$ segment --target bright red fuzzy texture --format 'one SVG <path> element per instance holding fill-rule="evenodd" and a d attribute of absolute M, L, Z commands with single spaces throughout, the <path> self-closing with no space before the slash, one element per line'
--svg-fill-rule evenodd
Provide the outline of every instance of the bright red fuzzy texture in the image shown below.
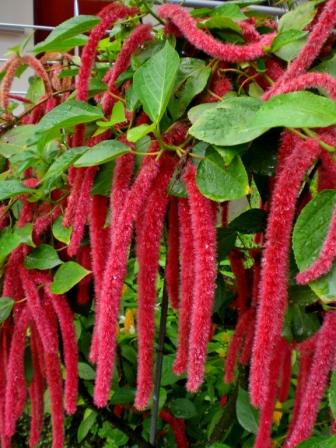
<path fill-rule="evenodd" d="M 295 213 L 295 207 L 298 194 L 306 172 L 317 159 L 321 151 L 319 143 L 313 140 L 308 140 L 297 143 L 293 152 L 286 158 L 285 162 L 276 177 L 266 232 L 266 244 L 261 275 L 260 296 L 257 312 L 256 328 L 250 375 L 250 390 L 252 405 L 261 406 L 267 395 L 267 386 L 271 372 L 270 367 L 276 341 L 281 333 L 286 305 L 287 293 L 288 271 L 291 231 Z"/>
<path fill-rule="evenodd" d="M 0 106 L 3 110 L 7 111 L 9 104 L 9 95 L 12 84 L 15 77 L 17 68 L 21 65 L 21 59 L 16 57 L 11 58 L 6 65 L 5 63 L 5 74 L 1 82 L 0 95 Z"/>
<path fill-rule="evenodd" d="M 249 290 L 246 272 L 243 261 L 243 256 L 241 252 L 237 249 L 233 249 L 229 254 L 229 258 L 232 271 L 235 277 L 235 282 L 237 289 L 238 295 L 236 299 L 236 304 L 238 311 L 240 314 L 246 309 L 247 303 L 249 296 Z"/>
<path fill-rule="evenodd" d="M 119 305 L 125 276 L 127 272 L 127 260 L 129 247 L 132 235 L 133 224 L 135 221 L 142 206 L 159 171 L 159 164 L 155 159 L 149 156 L 145 160 L 139 173 L 131 189 L 128 194 L 112 236 L 112 242 L 104 274 L 103 283 L 100 299 L 100 309 L 99 318 L 95 325 L 97 325 L 99 350 L 97 364 L 97 372 L 95 385 L 94 400 L 97 406 L 102 407 L 106 405 L 108 399 L 114 364 L 116 344 L 116 334 L 119 310 Z"/>
<path fill-rule="evenodd" d="M 281 366 L 280 386 L 279 391 L 279 401 L 284 402 L 287 400 L 289 393 L 291 381 L 292 366 L 291 365 L 291 357 L 292 353 L 290 345 L 286 342 L 283 352 L 283 356 Z"/>
<path fill-rule="evenodd" d="M 336 0 L 329 0 L 323 8 L 322 12 L 319 16 L 318 19 L 309 35 L 307 42 L 293 62 L 289 66 L 289 67 L 284 74 L 271 88 L 263 98 L 267 99 L 278 93 L 279 88 L 281 89 L 283 85 L 292 79 L 294 79 L 306 71 L 311 65 L 320 52 L 324 44 L 335 27 L 336 21 Z"/>
<path fill-rule="evenodd" d="M 26 270 L 23 266 L 19 266 L 19 271 L 20 277 L 25 294 L 27 298 L 27 304 L 37 328 L 43 344 L 43 347 L 46 353 L 58 353 L 58 345 L 57 338 L 54 334 L 53 328 L 41 303 L 39 292 L 32 278 L 31 273 Z"/>
<path fill-rule="evenodd" d="M 332 217 L 326 238 L 321 249 L 321 251 L 318 257 L 309 268 L 304 271 L 297 274 L 296 278 L 297 284 L 305 284 L 309 283 L 326 274 L 330 271 L 334 259 L 336 255 L 336 212 L 334 212 Z"/>
<path fill-rule="evenodd" d="M 192 392 L 196 392 L 202 383 L 204 376 L 204 366 L 207 353 L 208 338 L 211 328 L 211 320 L 216 282 L 217 267 L 216 264 L 216 230 L 214 220 L 214 209 L 213 204 L 200 193 L 196 184 L 196 167 L 189 161 L 183 177 L 186 185 L 191 213 L 192 230 L 194 242 L 195 264 L 195 276 L 193 294 L 193 305 L 191 319 L 191 326 L 189 343 L 188 374 L 187 389 Z"/>
<path fill-rule="evenodd" d="M 78 286 L 77 299 L 77 303 L 81 305 L 87 305 L 90 301 L 90 286 L 92 279 L 92 274 L 89 274 L 83 279 L 79 282 Z M 91 263 L 90 248 L 89 246 L 82 246 L 79 250 L 78 257 L 78 261 L 81 266 L 88 270 L 92 269 Z"/>
<path fill-rule="evenodd" d="M 168 244 L 167 261 L 165 271 L 165 276 L 168 294 L 172 308 L 178 309 L 179 303 L 179 232 L 178 209 L 178 200 L 174 198 L 170 202 L 168 221 Z"/>
<path fill-rule="evenodd" d="M 111 69 L 106 74 L 104 79 L 108 84 L 108 91 L 104 95 L 102 101 L 103 109 L 105 114 L 111 113 L 112 105 L 115 100 L 112 97 L 109 93 L 115 91 L 115 84 L 118 78 L 128 67 L 133 53 L 147 41 L 152 39 L 151 31 L 152 29 L 151 25 L 145 24 L 140 24 L 130 34 L 126 41 L 124 42 L 116 60 Z"/>
<path fill-rule="evenodd" d="M 254 42 L 243 46 L 227 43 L 220 42 L 210 35 L 198 28 L 196 20 L 189 15 L 188 11 L 178 5 L 166 4 L 158 8 L 158 15 L 162 18 L 171 21 L 179 30 L 190 43 L 207 54 L 215 58 L 229 62 L 240 62 L 252 60 L 263 56 L 265 52 L 264 48 L 270 46 L 276 34 L 268 34 L 263 36 L 258 42 Z"/>
<path fill-rule="evenodd" d="M 336 328 L 336 312 L 330 311 L 325 315 L 324 322 L 319 333 L 307 383 L 301 400 L 301 404 L 295 425 L 290 436 L 286 441 L 284 447 L 287 448 L 295 448 L 299 443 L 308 438 L 311 434 L 323 395 L 327 386 L 328 376 L 332 369 L 336 350 L 335 348 Z"/>
<path fill-rule="evenodd" d="M 320 161 L 320 165 L 318 169 L 318 192 L 322 191 L 326 189 L 336 189 L 336 164 L 330 154 L 325 151 L 321 153 Z"/>
<path fill-rule="evenodd" d="M 30 317 L 30 312 L 26 306 L 21 312 L 15 324 L 12 337 L 7 367 L 7 380 L 5 396 L 5 411 L 4 432 L 6 436 L 12 436 L 15 432 L 16 422 L 20 414 L 18 416 L 18 400 L 21 401 L 22 391 L 22 386 L 25 396 L 24 365 L 24 361 L 25 339 Z"/>
<path fill-rule="evenodd" d="M 156 280 L 157 282 L 160 252 L 160 243 L 168 201 L 167 188 L 171 177 L 176 166 L 176 160 L 167 154 L 164 154 L 160 160 L 160 171 L 152 186 L 152 191 L 146 202 L 144 213 L 141 216 L 141 225 L 137 225 L 138 234 L 137 243 L 137 257 L 139 265 L 139 270 L 137 279 L 138 283 L 138 298 L 137 319 L 138 341 L 138 361 L 137 384 L 135 403 L 135 407 L 139 410 L 145 409 L 148 403 L 152 389 L 153 381 L 152 368 L 153 370 L 153 356 L 155 332 L 155 307 L 157 299 Z"/>
<path fill-rule="evenodd" d="M 179 234 L 180 267 L 181 271 L 180 278 L 179 320 L 178 325 L 178 338 L 176 358 L 173 367 L 175 374 L 180 375 L 186 372 L 188 363 L 189 342 L 190 332 L 190 314 L 193 304 L 194 267 L 194 248 L 190 208 L 188 200 L 181 197 L 178 201 Z"/>
<path fill-rule="evenodd" d="M 224 370 L 225 374 L 224 379 L 226 383 L 232 383 L 235 378 L 235 369 L 238 359 L 240 351 L 241 352 L 245 338 L 248 333 L 249 325 L 254 313 L 253 309 L 249 309 L 241 314 L 236 327 L 228 349 L 225 361 L 225 365 Z"/>
<path fill-rule="evenodd" d="M 179 419 L 174 417 L 168 410 L 161 410 L 160 413 L 160 418 L 171 426 L 172 430 L 173 431 L 175 436 L 176 446 L 178 448 L 189 448 L 189 443 L 186 436 L 185 423 L 183 419 Z"/>
<path fill-rule="evenodd" d="M 280 360 L 286 347 L 286 343 L 283 339 L 279 338 L 277 345 L 277 351 L 273 354 L 273 358 L 271 364 L 271 368 L 272 374 L 269 379 L 268 392 L 266 399 L 261 409 L 259 420 L 258 429 L 254 448 L 272 448 L 271 432 L 272 428 L 272 421 L 275 403 L 278 391 L 278 383 L 281 366 Z"/>

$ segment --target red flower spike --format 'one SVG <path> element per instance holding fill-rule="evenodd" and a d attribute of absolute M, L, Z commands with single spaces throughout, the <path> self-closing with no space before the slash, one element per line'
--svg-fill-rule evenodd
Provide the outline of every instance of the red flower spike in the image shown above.
<path fill-rule="evenodd" d="M 179 232 L 178 209 L 178 200 L 174 197 L 170 202 L 168 222 L 168 243 L 167 262 L 165 270 L 165 276 L 168 294 L 172 308 L 178 309 L 179 303 Z"/>
<path fill-rule="evenodd" d="M 92 279 L 92 274 L 89 274 L 83 279 L 79 282 L 78 286 L 77 299 L 77 303 L 81 305 L 87 305 L 90 301 L 90 286 Z M 91 265 L 90 248 L 89 246 L 84 246 L 79 249 L 78 257 L 78 261 L 81 266 L 88 270 L 92 269 Z"/>
<path fill-rule="evenodd" d="M 336 8 L 336 0 L 329 0 L 324 6 L 322 11 L 317 21 L 309 35 L 306 43 L 294 61 L 289 66 L 282 77 L 280 78 L 264 96 L 264 99 L 268 99 L 272 96 L 278 93 L 279 88 L 281 88 L 283 84 L 297 77 L 306 71 L 311 65 L 320 52 L 324 44 L 333 30 L 336 24 L 336 16 L 335 12 Z"/>
<path fill-rule="evenodd" d="M 113 233 L 113 238 L 104 274 L 103 283 L 100 299 L 100 307 L 99 318 L 95 325 L 97 325 L 99 350 L 98 356 L 97 369 L 94 397 L 95 404 L 100 407 L 105 406 L 109 397 L 110 383 L 114 365 L 116 342 L 116 334 L 120 301 L 125 276 L 127 272 L 127 262 L 128 252 L 132 234 L 133 224 L 149 192 L 153 182 L 158 174 L 159 168 L 158 162 L 153 158 L 149 156 L 144 161 L 143 165 L 127 197 Z"/>
<path fill-rule="evenodd" d="M 229 384 L 233 382 L 235 378 L 235 368 L 238 360 L 239 354 L 242 348 L 249 326 L 251 319 L 253 315 L 253 310 L 250 309 L 242 313 L 239 319 L 235 330 L 232 338 L 229 345 L 226 357 L 224 370 L 225 374 L 224 378 L 225 382 Z"/>
<path fill-rule="evenodd" d="M 336 312 L 330 311 L 326 313 L 323 325 L 319 331 L 315 351 L 310 368 L 309 377 L 301 400 L 301 404 L 296 422 L 291 434 L 284 444 L 284 448 L 294 448 L 301 442 L 307 439 L 311 434 L 319 408 L 320 403 L 327 386 L 328 376 L 333 366 L 335 355 L 336 321 Z"/>
<path fill-rule="evenodd" d="M 151 31 L 152 29 L 151 25 L 145 24 L 140 24 L 130 34 L 126 41 L 124 42 L 122 47 L 114 64 L 105 76 L 104 81 L 108 83 L 108 91 L 103 96 L 102 100 L 103 110 L 106 116 L 111 113 L 113 102 L 115 101 L 109 93 L 115 91 L 115 84 L 118 78 L 128 67 L 133 53 L 147 41 L 152 39 Z"/>
<path fill-rule="evenodd" d="M 180 198 L 178 201 L 178 209 L 179 227 L 180 235 L 179 239 L 180 249 L 180 262 L 181 263 L 179 312 L 177 352 L 173 368 L 174 373 L 178 375 L 182 374 L 187 370 L 190 332 L 190 311 L 193 305 L 194 266 L 194 249 L 190 207 L 187 199 Z"/>
<path fill-rule="evenodd" d="M 82 174 L 84 170 L 80 169 L 74 172 L 73 175 L 74 178 L 71 184 L 71 192 L 67 200 L 67 206 L 64 215 L 63 224 L 65 227 L 69 227 L 73 224 L 77 206 L 82 184 L 83 178 Z"/>
<path fill-rule="evenodd" d="M 237 292 L 236 304 L 239 314 L 240 314 L 246 309 L 249 296 L 249 292 L 248 283 L 243 261 L 243 256 L 241 252 L 237 249 L 233 249 L 229 254 L 229 258 L 232 271 L 235 277 L 235 281 Z"/>
<path fill-rule="evenodd" d="M 318 257 L 309 268 L 304 271 L 297 274 L 296 278 L 297 284 L 306 284 L 311 282 L 328 273 L 332 267 L 333 261 L 336 255 L 336 212 L 334 212 L 332 217 L 326 238 L 321 249 L 321 251 Z"/>
<path fill-rule="evenodd" d="M 336 189 L 336 164 L 331 155 L 325 151 L 322 151 L 320 158 L 320 165 L 318 169 L 318 192 L 322 191 L 326 189 Z"/>
<path fill-rule="evenodd" d="M 21 265 L 23 261 L 23 257 L 21 247 L 19 247 L 12 252 L 7 262 L 4 278 L 3 285 L 3 290 L 2 295 L 7 297 L 11 297 L 16 300 L 20 300 L 23 298 L 24 294 L 21 283 L 17 281 L 17 272 L 18 274 L 20 263 Z"/>
<path fill-rule="evenodd" d="M 11 437 L 15 432 L 16 422 L 20 415 L 18 415 L 18 400 L 21 401 L 21 395 L 20 390 L 23 386 L 25 391 L 24 370 L 24 356 L 26 333 L 29 325 L 30 313 L 26 306 L 21 312 L 15 324 L 12 337 L 7 368 L 7 380 L 5 396 L 5 409 L 4 432 L 5 435 Z"/>
<path fill-rule="evenodd" d="M 240 26 L 242 34 L 246 42 L 250 43 L 259 41 L 261 37 L 260 33 L 256 30 L 255 23 L 255 19 L 254 21 L 252 17 L 252 22 L 250 19 L 239 21 L 238 24 Z"/>
<path fill-rule="evenodd" d="M 188 11 L 178 5 L 166 4 L 158 8 L 158 15 L 162 18 L 171 21 L 179 30 L 190 43 L 207 54 L 215 58 L 229 62 L 244 62 L 250 60 L 254 60 L 265 55 L 265 48 L 270 46 L 275 36 L 273 33 L 264 35 L 258 42 L 254 42 L 243 46 L 227 43 L 223 43 L 198 28 L 196 20 L 189 15 Z"/>
<path fill-rule="evenodd" d="M 204 375 L 204 366 L 207 352 L 208 338 L 211 328 L 211 320 L 216 282 L 217 269 L 216 262 L 216 229 L 214 219 L 214 210 L 213 203 L 204 197 L 199 191 L 197 187 L 195 178 L 196 170 L 195 166 L 189 161 L 183 177 L 186 185 L 191 213 L 192 230 L 194 242 L 195 264 L 195 276 L 193 294 L 193 305 L 191 319 L 191 326 L 189 343 L 188 374 L 187 389 L 192 392 L 197 391 L 203 381 Z"/>
<path fill-rule="evenodd" d="M 270 374 L 270 365 L 274 350 L 276 350 L 275 343 L 281 332 L 286 307 L 289 255 L 291 231 L 295 213 L 296 199 L 306 172 L 317 159 L 321 151 L 318 141 L 313 140 L 299 141 L 293 152 L 287 157 L 283 166 L 277 174 L 273 192 L 266 234 L 266 244 L 261 275 L 260 296 L 257 312 L 256 330 L 252 358 L 250 377 L 250 392 L 253 405 L 260 406 L 264 401 L 267 395 L 267 386 Z"/>
<path fill-rule="evenodd" d="M 0 106 L 3 110 L 7 111 L 9 107 L 9 96 L 11 87 L 16 74 L 16 71 L 21 64 L 21 60 L 19 57 L 15 56 L 9 60 L 7 64 L 5 64 L 5 74 L 1 82 L 0 91 Z"/>
<path fill-rule="evenodd" d="M 155 307 L 157 299 L 156 283 L 158 272 L 160 252 L 160 243 L 163 226 L 168 203 L 168 199 L 167 188 L 171 177 L 176 166 L 177 161 L 166 153 L 160 159 L 160 171 L 152 186 L 152 191 L 147 201 L 145 210 L 141 218 L 141 225 L 136 226 L 139 231 L 137 241 L 137 257 L 139 265 L 139 270 L 137 279 L 138 283 L 138 300 L 137 319 L 138 341 L 138 360 L 137 387 L 135 401 L 135 405 L 136 409 L 141 410 L 145 409 L 148 403 L 152 389 L 153 381 L 153 356 L 155 332 Z"/>
<path fill-rule="evenodd" d="M 39 244 L 40 242 L 41 236 L 52 224 L 60 215 L 62 210 L 61 206 L 57 206 L 51 210 L 50 209 L 46 211 L 46 212 L 42 214 L 42 212 L 37 218 L 33 224 L 33 240 L 35 244 Z"/>
<path fill-rule="evenodd" d="M 52 88 L 50 80 L 48 74 L 45 69 L 41 61 L 34 56 L 30 55 L 25 55 L 20 58 L 21 60 L 21 64 L 25 64 L 27 65 L 35 71 L 36 76 L 42 80 L 44 85 L 45 91 L 45 95 L 48 97 L 52 95 Z M 56 100 L 53 97 L 52 100 Z"/>
<path fill-rule="evenodd" d="M 169 410 L 164 409 L 160 411 L 160 417 L 162 420 L 170 425 L 175 436 L 176 446 L 178 448 L 189 448 L 189 443 L 186 436 L 185 423 L 183 419 L 176 418 L 171 414 Z"/>
<path fill-rule="evenodd" d="M 274 57 L 275 58 L 269 58 L 267 59 L 265 64 L 266 64 L 267 75 L 274 81 L 278 80 L 283 74 L 285 70 L 281 62 L 281 61 Z"/>
<path fill-rule="evenodd" d="M 255 325 L 255 314 L 254 312 L 252 316 L 251 314 L 251 320 L 246 329 L 246 334 L 245 339 L 242 346 L 239 361 L 242 365 L 246 365 L 249 363 L 252 351 L 254 337 Z"/>
<path fill-rule="evenodd" d="M 20 277 L 25 295 L 27 299 L 27 304 L 37 328 L 43 344 L 43 347 L 46 353 L 58 353 L 58 344 L 57 337 L 55 337 L 53 329 L 44 308 L 42 306 L 38 289 L 36 287 L 32 279 L 31 273 L 26 270 L 23 266 L 19 266 L 19 271 Z"/>
<path fill-rule="evenodd" d="M 261 408 L 257 435 L 255 441 L 254 448 L 272 448 L 271 436 L 273 412 L 278 390 L 278 381 L 280 373 L 281 364 L 279 360 L 283 355 L 283 353 L 286 349 L 286 342 L 282 339 L 279 338 L 277 345 L 277 351 L 273 355 L 271 366 L 272 373 L 269 379 L 268 392 L 266 399 Z"/>
<path fill-rule="evenodd" d="M 280 385 L 279 392 L 279 401 L 284 402 L 287 400 L 289 393 L 291 382 L 291 372 L 292 374 L 291 357 L 292 353 L 290 345 L 286 342 L 283 352 L 281 367 Z"/>

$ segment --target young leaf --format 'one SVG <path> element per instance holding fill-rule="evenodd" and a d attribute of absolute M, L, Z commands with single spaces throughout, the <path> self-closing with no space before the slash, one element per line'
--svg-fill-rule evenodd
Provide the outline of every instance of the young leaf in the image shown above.
<path fill-rule="evenodd" d="M 84 415 L 82 420 L 78 428 L 77 433 L 77 442 L 80 443 L 85 439 L 96 420 L 97 414 L 97 412 L 90 408 L 86 409 L 85 410 Z"/>
<path fill-rule="evenodd" d="M 41 244 L 41 245 L 28 254 L 25 259 L 24 264 L 27 269 L 37 269 L 41 270 L 50 269 L 63 263 L 60 259 L 56 250 L 52 246 L 45 244 Z"/>
<path fill-rule="evenodd" d="M 249 432 L 256 434 L 258 429 L 258 411 L 254 408 L 252 406 L 250 402 L 248 393 L 243 389 L 239 386 L 238 396 L 236 404 L 236 413 L 238 421 L 243 428 Z"/>
<path fill-rule="evenodd" d="M 52 231 L 53 235 L 57 240 L 67 244 L 70 242 L 71 232 L 72 234 L 72 228 L 70 227 L 67 228 L 63 226 L 63 217 L 59 216 L 52 226 Z"/>
<path fill-rule="evenodd" d="M 61 265 L 56 272 L 53 281 L 51 285 L 51 292 L 55 294 L 62 294 L 68 291 L 90 273 L 90 272 L 77 263 L 72 261 L 70 261 Z"/>
<path fill-rule="evenodd" d="M 300 271 L 307 269 L 318 257 L 327 234 L 329 227 L 332 215 L 336 205 L 336 190 L 325 190 L 319 194 L 305 206 L 298 218 L 294 227 L 293 238 L 293 248 L 296 262 Z M 322 301 L 327 302 L 334 301 L 336 290 L 335 280 L 336 276 L 336 265 L 335 262 L 329 273 L 313 282 L 309 284 L 313 291 L 319 296 Z"/>
<path fill-rule="evenodd" d="M 98 24 L 100 20 L 97 16 L 84 15 L 73 17 L 57 26 L 48 36 L 45 40 L 38 44 L 33 48 L 33 53 L 38 54 L 42 52 L 53 51 L 57 50 L 57 45 L 81 33 L 84 33 L 88 31 Z"/>
<path fill-rule="evenodd" d="M 97 125 L 101 127 L 106 128 L 114 126 L 116 124 L 124 122 L 126 119 L 125 113 L 125 109 L 123 104 L 121 101 L 117 101 L 114 105 L 112 110 L 111 119 L 108 121 L 99 121 L 98 120 Z"/>
<path fill-rule="evenodd" d="M 154 124 L 148 125 L 150 124 L 142 124 L 140 125 L 135 127 L 128 130 L 127 133 L 127 137 L 128 141 L 135 143 L 136 142 L 148 134 L 154 131 L 155 130 L 155 126 Z"/>
<path fill-rule="evenodd" d="M 173 90 L 180 60 L 178 54 L 172 46 L 167 41 L 163 49 L 156 53 L 139 68 L 135 71 L 133 84 L 134 90 L 143 106 L 144 110 L 154 123 L 159 123 L 165 111 Z"/>
<path fill-rule="evenodd" d="M 92 380 L 94 379 L 96 374 L 94 369 L 88 364 L 83 362 L 79 362 L 78 365 L 78 373 L 80 378 L 86 380 Z"/>
<path fill-rule="evenodd" d="M 38 52 L 34 53 L 37 54 L 43 52 L 67 52 L 72 49 L 76 47 L 84 46 L 87 42 L 88 38 L 84 34 L 80 34 L 76 36 L 75 36 L 62 40 L 57 40 L 48 44 L 44 44 L 42 48 L 42 43 L 37 45 L 37 46 L 41 45 L 41 49 L 38 49 Z"/>
<path fill-rule="evenodd" d="M 211 148 L 207 150 L 205 159 L 200 161 L 197 170 L 196 182 L 202 194 L 210 199 L 220 202 L 229 200 L 238 199 L 249 193 L 249 185 L 247 173 L 241 161 L 240 157 L 236 156 L 230 165 L 226 166 L 223 159 L 219 153 Z"/>
<path fill-rule="evenodd" d="M 15 303 L 14 299 L 13 299 L 9 297 L 3 297 L 5 296 L 1 297 L 0 298 L 0 323 L 3 323 L 9 316 L 12 310 Z"/>
<path fill-rule="evenodd" d="M 75 162 L 73 166 L 79 167 L 83 167 L 94 166 L 102 164 L 110 161 L 120 156 L 129 152 L 128 146 L 122 143 L 117 140 L 106 140 L 92 147 Z"/>

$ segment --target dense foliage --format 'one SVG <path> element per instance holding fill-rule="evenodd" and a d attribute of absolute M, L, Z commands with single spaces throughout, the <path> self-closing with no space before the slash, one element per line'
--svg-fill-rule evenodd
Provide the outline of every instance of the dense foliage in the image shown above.
<path fill-rule="evenodd" d="M 277 20 L 249 11 L 249 0 L 189 11 L 178 5 L 164 4 L 154 10 L 145 2 L 111 3 L 96 16 L 78 16 L 64 22 L 27 54 L 25 44 L 12 50 L 0 73 L 0 259 L 1 289 L 0 312 L 0 446 L 105 447 L 150 447 L 150 417 L 159 399 L 155 446 L 184 447 L 331 447 L 335 445 L 336 391 L 336 316 L 335 312 L 336 192 L 336 59 L 335 50 L 336 0 L 306 2 Z M 12 82 L 29 67 L 34 71 L 25 97 L 11 93 Z M 162 379 L 154 374 L 155 350 L 158 369 L 163 352 Z M 76 47 L 83 47 L 79 56 L 73 54 Z M 154 381 L 159 391 L 152 398 Z M 146 23 L 150 13 L 154 25 Z"/>

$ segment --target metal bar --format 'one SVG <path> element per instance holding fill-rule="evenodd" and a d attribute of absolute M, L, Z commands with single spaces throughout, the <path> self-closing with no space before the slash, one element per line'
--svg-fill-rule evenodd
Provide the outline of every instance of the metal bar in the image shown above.
<path fill-rule="evenodd" d="M 8 23 L 0 22 L 0 30 L 17 31 L 21 31 L 25 29 L 41 30 L 46 31 L 51 31 L 56 27 L 39 25 L 24 24 Z"/>
<path fill-rule="evenodd" d="M 78 0 L 74 0 L 74 8 L 73 6 L 74 12 L 74 16 L 78 16 L 79 14 L 79 4 Z"/>
<path fill-rule="evenodd" d="M 185 1 L 177 0 L 168 0 L 167 3 L 180 4 L 187 7 L 201 7 L 214 8 L 220 6 L 226 3 L 218 0 L 183 0 Z M 283 8 L 273 7 L 269 6 L 257 5 L 249 5 L 245 7 L 251 11 L 258 12 L 274 16 L 280 16 L 282 15 L 287 11 Z"/>

